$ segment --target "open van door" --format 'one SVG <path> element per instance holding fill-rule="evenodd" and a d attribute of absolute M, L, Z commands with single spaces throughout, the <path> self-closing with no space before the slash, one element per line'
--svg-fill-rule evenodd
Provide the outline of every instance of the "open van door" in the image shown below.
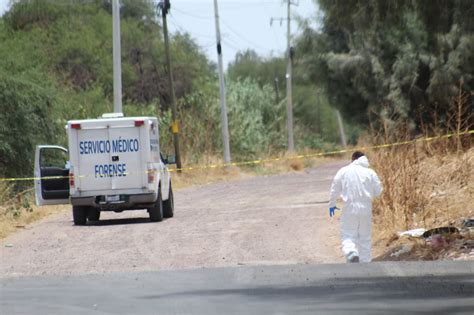
<path fill-rule="evenodd" d="M 67 204 L 69 203 L 69 161 L 68 150 L 60 146 L 48 145 L 40 145 L 36 147 L 35 157 L 34 180 L 36 203 L 38 206 L 44 205 Z"/>

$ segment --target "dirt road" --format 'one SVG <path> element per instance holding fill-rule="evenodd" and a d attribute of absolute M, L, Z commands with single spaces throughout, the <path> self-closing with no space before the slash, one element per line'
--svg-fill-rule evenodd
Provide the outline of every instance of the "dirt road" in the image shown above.
<path fill-rule="evenodd" d="M 235 181 L 217 183 L 175 191 L 175 217 L 159 223 L 149 223 L 147 211 L 128 211 L 121 213 L 102 213 L 101 221 L 94 225 L 74 226 L 70 210 L 50 217 L 4 240 L 0 250 L 0 276 L 97 274 L 116 272 L 162 270 L 188 268 L 204 268 L 243 265 L 251 265 L 343 262 L 339 247 L 338 221 L 329 218 L 327 212 L 328 191 L 332 177 L 342 164 L 334 163 L 313 169 L 284 175 L 253 177 Z M 12 248 L 3 245 L 11 244 Z"/>

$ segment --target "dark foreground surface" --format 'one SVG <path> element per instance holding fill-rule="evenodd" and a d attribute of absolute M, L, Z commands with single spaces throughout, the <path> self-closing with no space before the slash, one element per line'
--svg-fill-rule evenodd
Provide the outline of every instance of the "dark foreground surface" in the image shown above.
<path fill-rule="evenodd" d="M 59 277 L 29 277 L 0 279 L 0 314 L 301 314 L 474 314 L 474 262 L 428 262 L 406 263 L 394 263 L 262 266 L 245 266 L 230 268 L 202 269 L 187 270 Z"/>

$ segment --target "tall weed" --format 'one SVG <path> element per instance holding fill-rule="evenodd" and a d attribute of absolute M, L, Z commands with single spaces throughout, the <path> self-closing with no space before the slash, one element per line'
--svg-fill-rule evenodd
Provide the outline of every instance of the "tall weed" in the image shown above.
<path fill-rule="evenodd" d="M 453 101 L 451 105 L 451 111 L 444 121 L 434 120 L 438 122 L 428 126 L 422 125 L 423 134 L 416 137 L 421 141 L 415 141 L 410 144 L 397 146 L 369 152 L 371 163 L 381 178 L 384 188 L 382 196 L 374 205 L 374 215 L 376 239 L 387 240 L 393 237 L 396 232 L 422 227 L 431 228 L 457 224 L 459 219 L 474 216 L 474 208 L 472 204 L 474 197 L 474 159 L 473 136 L 469 134 L 461 134 L 472 128 L 472 113 L 469 112 L 466 94 L 461 92 Z M 382 130 L 374 133 L 375 142 L 395 142 L 413 139 L 413 132 L 408 124 L 398 121 L 395 128 L 384 123 Z M 424 141 L 425 137 L 432 137 L 431 141 Z M 452 133 L 449 137 L 443 136 Z"/>

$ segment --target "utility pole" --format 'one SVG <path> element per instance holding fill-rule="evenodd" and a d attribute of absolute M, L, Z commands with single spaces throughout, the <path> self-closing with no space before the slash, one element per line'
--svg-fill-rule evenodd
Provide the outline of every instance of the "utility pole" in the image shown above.
<path fill-rule="evenodd" d="M 163 0 L 158 3 L 158 7 L 161 11 L 163 24 L 163 28 L 166 60 L 168 71 L 168 80 L 171 106 L 172 110 L 172 125 L 171 127 L 173 135 L 173 139 L 175 151 L 176 161 L 178 172 L 181 172 L 181 168 L 182 168 L 180 152 L 179 141 L 179 127 L 177 119 L 176 96 L 175 98 L 174 82 L 171 64 L 171 61 L 169 47 L 169 40 L 167 22 L 167 15 L 171 7 L 170 0 Z"/>
<path fill-rule="evenodd" d="M 341 139 L 341 143 L 345 149 L 347 148 L 347 144 L 346 137 L 343 124 L 342 118 L 340 113 L 339 110 L 336 110 L 336 114 L 338 123 L 339 131 Z"/>
<path fill-rule="evenodd" d="M 291 35 L 291 27 L 290 29 L 291 21 L 290 10 L 291 4 L 291 0 L 287 0 L 287 59 L 288 57 L 287 64 L 287 71 L 286 75 L 287 87 L 287 117 L 288 139 L 288 152 L 294 152 L 294 146 L 293 123 L 293 116 L 292 93 L 292 60 Z"/>
<path fill-rule="evenodd" d="M 321 91 L 318 90 L 316 93 L 316 99 L 317 103 L 316 107 L 317 119 L 316 133 L 317 132 L 319 136 L 322 136 L 322 128 L 321 123 L 322 125 L 321 113 L 322 109 L 321 98 Z"/>
<path fill-rule="evenodd" d="M 277 106 L 280 102 L 279 91 L 279 81 L 278 77 L 275 77 L 274 84 L 275 82 L 275 87 L 276 101 Z"/>
<path fill-rule="evenodd" d="M 287 2 L 287 53 L 286 51 L 287 57 L 286 82 L 287 86 L 287 119 L 288 143 L 288 152 L 294 152 L 294 144 L 293 121 L 293 115 L 292 92 L 292 68 L 293 50 L 291 46 L 291 16 L 290 11 L 291 5 L 298 5 L 298 2 L 293 2 L 290 0 L 286 0 Z M 270 18 L 270 24 L 271 26 L 274 20 L 280 21 L 280 25 L 285 19 L 283 18 Z"/>
<path fill-rule="evenodd" d="M 120 19 L 120 8 L 118 0 L 112 0 L 113 26 L 113 77 L 114 99 L 114 113 L 122 113 L 122 90 L 121 67 L 121 58 Z"/>
<path fill-rule="evenodd" d="M 220 91 L 221 117 L 222 136 L 224 151 L 224 163 L 230 163 L 231 161 L 229 138 L 228 125 L 226 104 L 225 89 L 223 68 L 222 51 L 220 29 L 219 22 L 218 7 L 217 0 L 214 0 L 215 21 L 218 62 L 219 71 Z"/>

